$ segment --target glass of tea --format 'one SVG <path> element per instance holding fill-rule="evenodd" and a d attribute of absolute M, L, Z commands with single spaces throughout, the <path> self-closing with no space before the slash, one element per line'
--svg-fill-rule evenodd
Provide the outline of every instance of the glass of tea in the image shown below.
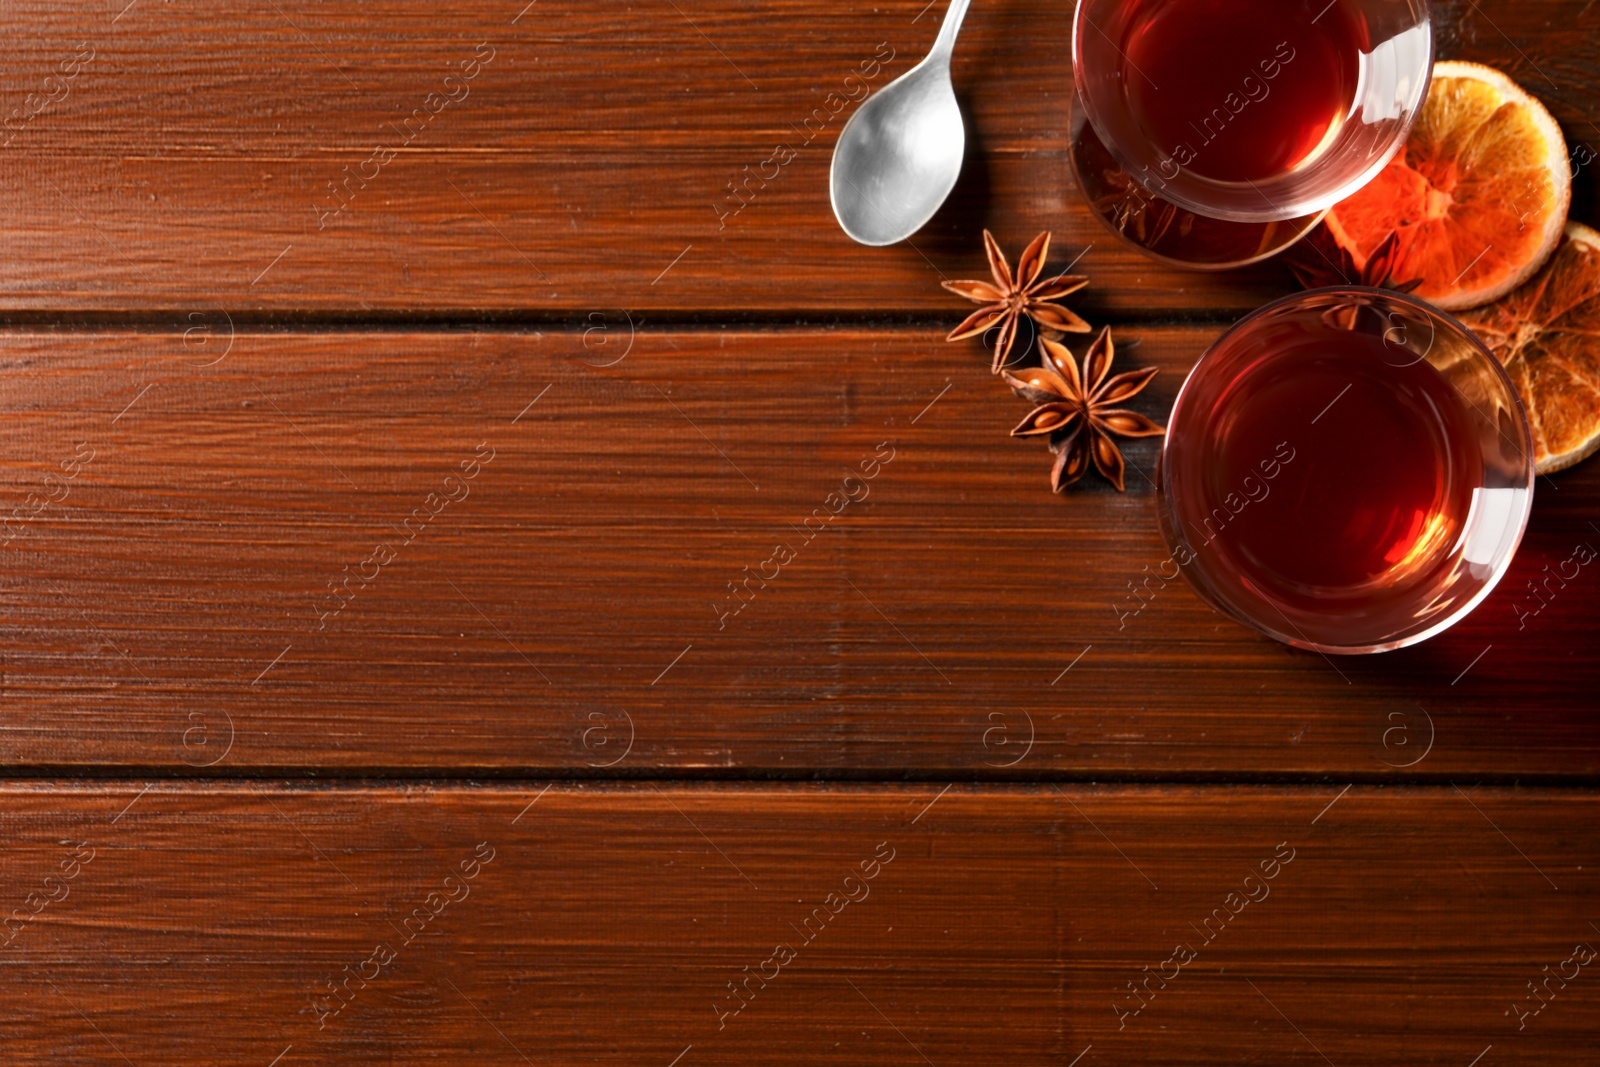
<path fill-rule="evenodd" d="M 1267 231 L 1260 248 L 1275 252 L 1314 225 L 1319 213 L 1363 187 L 1402 148 L 1428 89 L 1433 53 L 1429 0 L 1079 0 L 1074 28 L 1074 74 L 1079 106 L 1089 125 L 1074 141 L 1074 161 L 1082 188 L 1100 216 L 1136 245 L 1145 245 L 1115 213 L 1129 211 L 1123 183 L 1137 206 L 1146 201 L 1200 218 L 1256 228 L 1231 240 L 1248 246 L 1255 231 L 1294 220 L 1296 224 Z M 1160 258 L 1214 266 L 1215 253 L 1200 247 L 1192 255 L 1177 243 Z M 1105 153 L 1120 166 L 1120 174 L 1103 174 L 1078 157 Z"/>
<path fill-rule="evenodd" d="M 1446 629 L 1486 597 L 1508 568 L 1529 518 L 1534 476 L 1530 430 L 1516 391 L 1501 366 L 1467 328 L 1427 303 L 1392 291 L 1350 287 L 1309 291 L 1277 301 L 1239 321 L 1205 352 L 1182 387 L 1171 415 L 1158 478 L 1158 509 L 1171 557 L 1157 572 L 1180 571 L 1212 606 L 1282 642 L 1327 653 L 1369 653 L 1411 645 Z"/>

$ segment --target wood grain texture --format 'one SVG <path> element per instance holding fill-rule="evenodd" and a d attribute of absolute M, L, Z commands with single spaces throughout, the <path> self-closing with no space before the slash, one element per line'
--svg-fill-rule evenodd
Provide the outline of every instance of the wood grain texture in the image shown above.
<path fill-rule="evenodd" d="M 944 1064 L 1217 1065 L 1252 1063 L 1463 1067 L 1491 1045 L 1494 1064 L 1594 1063 L 1600 1040 L 1600 986 L 1593 967 L 1569 962 L 1538 1015 L 1526 984 L 1562 970 L 1578 943 L 1596 946 L 1597 797 L 1565 790 L 1264 788 L 719 787 L 534 785 L 512 789 L 312 788 L 39 784 L 0 793 L 1 878 L 11 933 L 1 967 L 8 1065 L 389 1063 L 400 1061 L 486 1064 Z M 1136 1016 L 1127 982 L 1144 982 L 1147 968 L 1165 972 Z M 727 985 L 763 970 L 742 1010 Z M 1175 945 L 1195 955 L 1174 973 Z"/>
<path fill-rule="evenodd" d="M 1334 661 L 1282 647 L 1210 612 L 1182 583 L 1144 582 L 1166 557 L 1152 510 L 1156 441 L 1132 443 L 1126 495 L 1095 481 L 1058 498 L 1049 494 L 1047 450 L 1006 437 L 1026 407 L 989 374 L 984 351 L 922 330 L 634 330 L 619 318 L 591 333 L 329 333 L 180 335 L 9 333 L 0 338 L 0 451 L 7 459 L 0 758 L 13 767 L 489 773 L 1191 776 L 1312 774 L 1367 778 L 1478 775 L 1593 779 L 1600 771 L 1600 731 L 1593 714 L 1600 618 L 1593 568 L 1538 601 L 1526 589 L 1597 534 L 1600 463 L 1539 481 L 1533 525 L 1508 580 L 1463 624 L 1414 650 Z M 1214 326 L 1124 330 L 1119 365 L 1162 368 L 1138 407 L 1160 417 Z M 795 555 L 763 589 L 779 544 Z"/>
<path fill-rule="evenodd" d="M 801 0 L 398 4 L 248 0 L 225 6 L 27 1 L 0 7 L 0 234 L 0 386 L 0 775 L 0 1041 L 5 1065 L 718 1064 L 1385 1065 L 1460 1067 L 1600 1062 L 1600 980 L 1574 947 L 1599 944 L 1597 782 L 1600 608 L 1590 568 L 1530 617 L 1525 585 L 1599 536 L 1600 462 L 1540 482 L 1532 529 L 1502 590 L 1450 633 L 1404 653 L 1331 663 L 1250 635 L 1173 583 L 1131 617 L 1126 586 L 1163 558 L 1147 479 L 1051 497 L 1044 449 L 1005 439 L 1021 411 L 974 347 L 939 339 L 964 310 L 936 282 L 982 273 L 977 234 L 991 226 L 1010 249 L 1049 227 L 1060 266 L 1079 253 L 1095 283 L 1073 307 L 1119 329 L 1122 364 L 1162 367 L 1140 408 L 1162 417 L 1195 357 L 1226 322 L 1290 287 L 1277 265 L 1219 277 L 1172 273 L 1120 248 L 1081 206 L 1065 159 L 1070 4 L 975 4 L 955 63 L 970 149 L 957 193 L 913 246 L 865 251 L 837 231 L 824 192 L 830 148 L 874 57 L 876 89 L 926 50 L 941 11 L 916 0 L 834 7 Z M 1600 6 L 1561 0 L 1447 0 L 1434 6 L 1440 54 L 1500 66 L 1548 102 L 1570 137 L 1600 148 Z M 361 167 L 476 55 L 469 94 L 434 113 L 334 216 L 328 184 Z M 729 590 L 782 542 L 799 551 L 736 617 Z M 672 782 L 666 777 L 930 778 L 919 784 Z M 1591 164 L 1575 182 L 1574 216 L 1600 223 Z M 829 499 L 865 461 L 870 492 L 831 515 Z M 1122 785 L 968 783 L 1045 777 L 1123 779 Z M 1153 474 L 1154 443 L 1127 452 Z"/>
<path fill-rule="evenodd" d="M 1118 246 L 1081 205 L 1065 159 L 1071 5 L 1009 1 L 980 8 L 968 19 L 955 66 L 970 131 L 967 172 L 946 211 L 908 246 L 863 250 L 846 240 L 829 213 L 826 178 L 831 147 L 856 97 L 905 71 L 931 42 L 939 13 L 914 0 L 845 9 L 798 0 L 752 5 L 723 0 L 688 8 L 663 0 L 600 7 L 571 1 L 319 4 L 250 0 L 220 8 L 139 0 L 130 5 L 31 1 L 0 12 L 0 33 L 17 44 L 0 76 L 6 253 L 0 261 L 0 310 L 177 309 L 575 313 L 618 307 L 656 312 L 878 317 L 948 313 L 938 280 L 979 272 L 978 231 L 988 225 L 1014 245 L 1049 227 L 1068 256 L 1094 245 L 1085 263 L 1098 284 L 1084 302 L 1092 313 L 1182 316 L 1197 309 L 1243 311 L 1288 288 L 1277 265 L 1225 276 L 1190 275 L 1159 267 Z M 1457 0 L 1437 5 L 1441 54 L 1502 65 L 1550 103 L 1571 134 L 1600 144 L 1592 123 L 1600 97 L 1600 12 L 1560 0 L 1484 4 Z M 349 208 L 330 218 L 321 213 L 349 167 Z M 442 80 L 488 47 L 471 83 Z M 460 98 L 403 126 L 432 93 Z M 1587 175 L 1578 199 L 1578 217 L 1598 221 Z"/>

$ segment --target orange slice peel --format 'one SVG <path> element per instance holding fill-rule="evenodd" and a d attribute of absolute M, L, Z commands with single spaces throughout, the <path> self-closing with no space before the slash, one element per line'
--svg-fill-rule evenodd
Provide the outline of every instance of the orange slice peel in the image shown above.
<path fill-rule="evenodd" d="M 1569 222 L 1552 256 L 1531 280 L 1494 304 L 1461 316 L 1505 366 L 1521 397 L 1534 435 L 1536 470 L 1543 475 L 1570 467 L 1600 450 L 1600 233 L 1580 223 Z"/>
<path fill-rule="evenodd" d="M 1329 232 L 1360 268 L 1391 232 L 1398 236 L 1392 275 L 1423 280 L 1415 295 L 1450 311 L 1481 306 L 1517 288 L 1539 269 L 1561 240 L 1572 194 L 1566 142 L 1546 107 L 1501 72 L 1475 63 L 1441 62 L 1435 65 L 1429 94 L 1403 152 L 1368 185 L 1330 210 L 1325 221 Z"/>

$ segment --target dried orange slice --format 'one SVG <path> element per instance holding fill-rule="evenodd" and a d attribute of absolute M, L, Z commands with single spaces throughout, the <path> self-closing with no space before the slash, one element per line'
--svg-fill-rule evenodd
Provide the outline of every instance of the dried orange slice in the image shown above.
<path fill-rule="evenodd" d="M 1423 280 L 1415 294 L 1449 311 L 1474 307 L 1498 298 L 1526 280 L 1543 264 L 1560 239 L 1570 203 L 1571 183 L 1564 137 L 1546 108 L 1502 73 L 1475 63 L 1441 62 L 1434 66 L 1430 91 L 1404 151 L 1367 186 L 1331 209 L 1325 223 L 1336 241 L 1351 254 L 1358 269 L 1391 231 L 1399 235 L 1393 277 Z"/>
<path fill-rule="evenodd" d="M 1564 239 L 1541 271 L 1527 283 L 1494 304 L 1463 316 L 1463 320 L 1482 338 L 1506 368 L 1523 401 L 1533 431 L 1536 469 L 1543 475 L 1572 466 L 1600 449 L 1600 233 L 1579 223 L 1567 223 Z"/>

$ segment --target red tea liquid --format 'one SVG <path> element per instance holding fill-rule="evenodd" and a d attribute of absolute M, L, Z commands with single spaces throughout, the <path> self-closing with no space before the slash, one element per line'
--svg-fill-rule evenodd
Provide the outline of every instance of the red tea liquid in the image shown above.
<path fill-rule="evenodd" d="M 1173 161 L 1198 175 L 1229 182 L 1256 181 L 1286 172 L 1310 158 L 1350 111 L 1358 79 L 1360 53 L 1366 45 L 1365 26 L 1337 0 L 1128 0 L 1136 9 L 1119 48 L 1125 58 L 1121 77 L 1131 113 L 1151 142 Z"/>
<path fill-rule="evenodd" d="M 1370 611 L 1389 601 L 1403 602 L 1451 567 L 1484 472 L 1476 424 L 1459 395 L 1431 364 L 1384 343 L 1382 335 L 1329 328 L 1285 330 L 1220 388 L 1204 418 L 1189 418 L 1181 431 L 1196 435 L 1173 443 L 1172 459 L 1181 466 L 1184 497 L 1174 499 L 1174 513 L 1202 565 L 1291 612 Z"/>

